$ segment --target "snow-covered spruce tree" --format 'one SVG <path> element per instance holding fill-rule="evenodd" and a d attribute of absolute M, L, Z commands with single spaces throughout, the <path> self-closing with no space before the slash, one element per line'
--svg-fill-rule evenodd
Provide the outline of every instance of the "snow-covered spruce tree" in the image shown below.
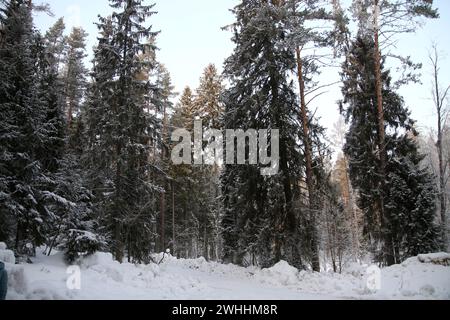
<path fill-rule="evenodd" d="M 293 209 L 294 191 L 300 178 L 301 171 L 299 167 L 301 156 L 297 149 L 299 108 L 292 83 L 288 79 L 288 75 L 295 67 L 294 51 L 286 43 L 286 11 L 270 1 L 244 0 L 233 9 L 237 21 L 232 25 L 233 41 L 236 46 L 233 54 L 225 62 L 225 75 L 231 83 L 230 89 L 226 90 L 224 96 L 225 110 L 223 127 L 227 128 L 240 129 L 280 129 L 280 159 L 279 174 L 272 176 L 262 176 L 258 165 L 226 165 L 221 178 L 224 209 L 224 216 L 222 221 L 224 244 L 224 260 L 238 264 L 258 262 L 262 266 L 270 266 L 284 258 L 294 265 L 300 266 L 297 226 L 297 220 Z"/>
<path fill-rule="evenodd" d="M 96 211 L 100 217 L 105 215 L 102 211 L 106 207 L 107 196 L 111 194 L 112 190 L 111 182 L 113 161 L 113 144 L 111 128 L 106 126 L 113 117 L 111 104 L 114 97 L 114 80 L 117 63 L 114 56 L 114 51 L 110 50 L 113 32 L 111 18 L 100 18 L 100 22 L 97 24 L 99 31 L 98 44 L 94 51 L 93 69 L 91 74 L 93 81 L 88 87 L 87 96 L 86 107 L 84 115 L 83 135 L 86 140 L 86 147 L 83 153 L 82 159 L 88 173 L 89 179 L 89 187 L 94 193 L 96 199 L 95 203 Z"/>
<path fill-rule="evenodd" d="M 202 120 L 203 124 L 206 128 L 212 128 L 221 129 L 221 117 L 223 113 L 223 105 L 220 100 L 222 92 L 224 90 L 221 76 L 218 72 L 214 64 L 209 64 L 204 70 L 202 77 L 200 79 L 200 84 L 196 91 L 196 96 L 195 100 L 196 108 L 199 112 L 199 115 Z"/>
<path fill-rule="evenodd" d="M 212 258 L 216 260 L 220 258 L 219 253 L 221 245 L 220 232 L 220 223 L 222 211 L 222 207 L 218 200 L 220 196 L 220 169 L 217 163 L 212 166 L 201 166 L 194 169 L 198 171 L 197 175 L 200 182 L 200 194 L 204 196 L 200 200 L 200 206 L 201 210 L 199 216 L 200 225 L 203 229 L 200 233 L 202 253 L 206 259 Z M 213 64 L 209 64 L 205 69 L 200 79 L 199 87 L 197 88 L 194 103 L 196 111 L 202 121 L 205 130 L 211 128 L 223 130 L 222 123 L 222 119 L 224 111 L 221 99 L 224 88 L 222 78 Z"/>
<path fill-rule="evenodd" d="M 40 159 L 43 169 L 50 173 L 55 173 L 58 169 L 60 165 L 59 161 L 63 158 L 65 151 L 66 127 L 61 97 L 62 93 L 62 84 L 59 79 L 58 74 L 58 63 L 56 58 L 53 53 L 44 46 L 44 40 L 37 34 L 36 39 L 33 49 L 35 51 L 37 62 L 37 84 L 36 89 L 38 102 L 41 107 L 40 121 L 41 123 L 39 130 L 42 135 L 42 141 L 36 148 L 36 157 Z"/>
<path fill-rule="evenodd" d="M 157 35 L 144 25 L 147 18 L 153 14 L 152 7 L 143 5 L 141 0 L 111 0 L 110 5 L 115 11 L 110 18 L 100 18 L 99 27 L 101 34 L 95 54 L 93 75 L 94 81 L 91 86 L 86 121 L 87 125 L 88 151 L 91 184 L 96 195 L 96 209 L 102 220 L 111 250 L 118 261 L 122 261 L 126 250 L 129 260 L 147 263 L 154 238 L 152 223 L 155 214 L 154 193 L 157 188 L 147 179 L 152 168 L 148 165 L 149 143 L 156 126 L 156 119 L 146 112 L 148 98 L 154 88 L 146 81 L 138 80 L 140 74 L 149 67 L 149 63 L 139 57 L 145 50 L 155 50 L 154 45 L 146 44 L 142 41 Z"/>
<path fill-rule="evenodd" d="M 388 264 L 385 252 L 390 249 L 395 263 L 400 262 L 410 255 L 432 251 L 438 247 L 438 232 L 433 222 L 435 213 L 435 189 L 432 176 L 419 165 L 423 158 L 419 153 L 413 137 L 417 135 L 408 110 L 404 106 L 403 100 L 392 88 L 389 72 L 382 69 L 383 94 L 387 161 L 385 182 L 381 184 L 383 177 L 378 170 L 380 159 L 378 155 L 377 96 L 375 88 L 374 56 L 373 52 L 374 48 L 373 40 L 366 37 L 358 37 L 354 42 L 343 65 L 342 76 L 343 84 L 342 91 L 344 98 L 340 110 L 350 124 L 344 149 L 349 159 L 350 173 L 352 184 L 358 194 L 358 204 L 364 213 L 364 232 L 379 263 Z M 385 214 L 384 220 L 379 214 L 382 210 Z M 384 211 L 379 208 L 380 204 L 384 205 Z M 386 201 L 379 201 L 382 197 Z"/>
<path fill-rule="evenodd" d="M 195 197 L 197 193 L 192 190 L 198 185 L 192 179 L 194 168 L 193 166 L 186 164 L 177 165 L 171 164 L 169 169 L 169 173 L 172 178 L 172 188 L 176 191 L 171 210 L 175 209 L 176 215 L 172 222 L 172 228 L 175 232 L 175 236 L 172 237 L 174 254 L 180 257 L 187 258 L 193 257 L 193 252 L 192 239 L 196 233 L 196 223 L 195 214 L 198 209 Z M 174 109 L 174 112 L 170 119 L 170 136 L 174 130 L 181 129 L 185 129 L 192 132 L 194 123 L 193 120 L 197 117 L 196 112 L 193 93 L 190 87 L 186 87 Z M 171 152 L 176 143 L 170 145 Z"/>
<path fill-rule="evenodd" d="M 157 247 L 161 253 L 167 249 L 168 242 L 166 239 L 166 235 L 169 225 L 166 220 L 168 215 L 169 185 L 169 178 L 168 174 L 170 154 L 169 153 L 169 115 L 173 108 L 173 104 L 171 100 L 174 96 L 174 88 L 172 84 L 170 73 L 163 64 L 155 63 L 155 67 L 153 78 L 155 78 L 155 88 L 151 97 L 151 103 L 156 113 L 161 121 L 161 125 L 154 140 L 155 139 L 153 156 L 151 157 L 152 165 L 158 168 L 159 173 L 156 177 L 157 184 L 162 187 L 159 197 L 159 210 L 158 215 L 159 235 L 157 243 Z"/>
<path fill-rule="evenodd" d="M 63 30 L 58 23 L 46 34 L 46 38 L 42 39 L 36 34 L 33 51 L 36 55 L 37 67 L 37 84 L 36 88 L 38 102 L 41 107 L 39 131 L 41 135 L 41 144 L 37 146 L 35 153 L 41 164 L 41 168 L 47 179 L 39 183 L 42 190 L 40 200 L 44 204 L 47 218 L 44 229 L 48 255 L 55 246 L 65 251 L 68 262 L 72 262 L 80 253 L 91 253 L 100 248 L 101 240 L 94 232 L 95 222 L 92 216 L 90 191 L 86 189 L 84 176 L 79 159 L 80 154 L 67 147 L 67 133 L 64 113 L 63 84 L 59 76 L 61 50 L 58 41 L 63 43 L 62 36 Z M 91 250 L 86 250 L 87 246 Z"/>
<path fill-rule="evenodd" d="M 199 116 L 194 102 L 195 98 L 194 94 L 191 88 L 188 86 L 184 88 L 179 101 L 175 107 L 174 113 L 171 118 L 171 125 L 174 129 L 183 128 L 191 132 L 193 131 L 194 123 L 194 119 Z"/>
<path fill-rule="evenodd" d="M 171 164 L 170 174 L 173 179 L 172 186 L 176 192 L 174 201 L 175 207 L 175 212 L 181 212 L 174 220 L 172 232 L 177 254 L 183 257 L 195 258 L 202 256 L 206 259 L 219 259 L 220 236 L 219 232 L 220 226 L 219 220 L 221 206 L 217 203 L 220 192 L 219 181 L 220 168 L 216 165 L 177 165 Z M 220 99 L 223 88 L 221 78 L 213 65 L 209 65 L 205 69 L 195 96 L 189 87 L 185 88 L 171 120 L 171 125 L 173 129 L 183 128 L 187 130 L 192 130 L 196 118 L 202 119 L 203 127 L 220 129 L 220 121 L 222 114 L 222 104 Z"/>
<path fill-rule="evenodd" d="M 74 115 L 76 116 L 80 114 L 81 104 L 83 100 L 87 84 L 86 75 L 87 77 L 87 69 L 84 64 L 84 60 L 87 56 L 85 43 L 87 34 L 82 28 L 73 28 L 70 35 L 67 38 L 66 53 L 63 60 L 64 66 L 63 70 L 64 94 L 65 111 L 67 116 L 67 123 L 70 130 L 72 129 Z"/>
<path fill-rule="evenodd" d="M 46 239 L 47 224 L 49 220 L 49 213 L 46 207 L 45 194 L 47 192 L 48 182 L 52 180 L 47 174 L 47 170 L 52 170 L 55 164 L 54 154 L 46 155 L 42 152 L 51 138 L 51 134 L 57 131 L 57 125 L 47 124 L 46 120 L 55 119 L 53 112 L 53 97 L 44 94 L 42 86 L 54 76 L 49 74 L 40 74 L 41 68 L 39 61 L 41 39 L 34 30 L 29 1 L 13 0 L 1 3 L 0 25 L 2 25 L 0 40 L 0 129 L 0 198 L 0 219 L 7 224 L 3 228 L 2 239 L 15 248 L 16 254 L 20 255 L 33 253 L 35 247 L 43 244 Z"/>
<path fill-rule="evenodd" d="M 76 94 L 72 97 L 66 90 L 68 77 L 63 77 L 54 88 L 60 87 L 59 93 L 61 97 L 58 111 L 60 131 L 64 131 L 64 153 L 58 162 L 58 170 L 52 174 L 54 184 L 50 198 L 53 202 L 49 209 L 53 212 L 51 227 L 48 234 L 47 253 L 50 255 L 54 247 L 64 251 L 66 261 L 71 264 L 80 257 L 91 254 L 105 246 L 103 237 L 98 233 L 98 218 L 94 215 L 92 203 L 93 196 L 87 185 L 87 176 L 82 163 L 82 155 L 84 151 L 83 120 L 79 109 L 76 117 L 71 120 L 68 116 L 67 121 L 71 121 L 71 127 L 67 128 L 66 116 L 66 105 L 67 99 L 77 101 L 77 106 L 81 107 L 79 99 L 84 93 L 84 81 L 86 70 L 81 68 L 71 74 L 77 74 L 78 81 L 72 81 L 69 87 Z M 82 62 L 75 59 L 71 63 L 83 66 Z M 80 54 L 76 59 L 83 59 L 84 55 Z M 50 57 L 49 61 L 57 61 Z M 57 70 L 56 66 L 53 70 Z"/>
<path fill-rule="evenodd" d="M 92 202 L 93 198 L 91 191 L 86 187 L 87 183 L 85 174 L 79 158 L 72 150 L 68 149 L 67 153 L 64 158 L 60 161 L 60 167 L 54 175 L 55 186 L 52 192 L 49 196 L 54 203 L 48 207 L 52 214 L 52 223 L 48 233 L 48 239 L 46 253 L 50 255 L 54 247 L 64 251 L 67 263 L 72 263 L 79 257 L 91 254 L 105 247 L 104 238 L 98 233 L 98 219 L 94 214 Z"/>
<path fill-rule="evenodd" d="M 48 54 L 48 57 L 53 60 L 49 62 L 56 67 L 56 71 L 59 75 L 60 69 L 60 65 L 63 59 L 66 43 L 66 38 L 64 35 L 65 28 L 65 24 L 63 18 L 60 18 L 45 34 L 44 38 L 44 42 L 46 50 Z"/>

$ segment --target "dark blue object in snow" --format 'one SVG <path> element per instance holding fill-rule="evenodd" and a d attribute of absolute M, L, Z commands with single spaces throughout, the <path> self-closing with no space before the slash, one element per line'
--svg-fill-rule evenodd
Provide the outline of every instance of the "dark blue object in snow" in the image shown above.
<path fill-rule="evenodd" d="M 5 300 L 7 291 L 7 281 L 8 283 L 7 276 L 7 272 L 6 272 L 4 263 L 0 262 L 0 300 Z"/>

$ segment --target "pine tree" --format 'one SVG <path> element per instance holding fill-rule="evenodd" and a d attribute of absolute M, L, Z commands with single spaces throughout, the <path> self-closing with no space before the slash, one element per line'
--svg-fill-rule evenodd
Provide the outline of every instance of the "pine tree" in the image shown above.
<path fill-rule="evenodd" d="M 167 173 L 169 165 L 169 144 L 168 140 L 169 122 L 169 114 L 173 108 L 173 104 L 171 100 L 174 96 L 174 88 L 172 84 L 170 74 L 163 64 L 157 64 L 155 77 L 156 77 L 154 94 L 151 99 L 153 107 L 155 108 L 157 114 L 160 114 L 162 124 L 158 133 L 160 145 L 156 144 L 155 146 L 159 151 L 159 156 L 155 158 L 155 164 L 161 172 L 159 185 L 161 185 L 163 189 L 160 195 L 159 212 L 159 250 L 164 253 L 167 248 L 166 245 L 166 236 L 167 222 L 166 224 L 167 194 L 169 191 L 169 177 Z"/>
<path fill-rule="evenodd" d="M 2 239 L 13 245 L 17 254 L 33 254 L 33 248 L 44 243 L 46 226 L 49 219 L 45 204 L 44 197 L 45 188 L 48 180 L 43 166 L 51 167 L 50 163 L 42 164 L 38 156 L 42 156 L 43 144 L 47 142 L 47 127 L 41 126 L 48 114 L 45 106 L 41 100 L 38 85 L 40 77 L 38 63 L 40 40 L 34 30 L 31 12 L 32 9 L 27 1 L 14 0 L 9 2 L 2 8 L 0 25 L 2 25 L 0 51 L 0 104 L 1 114 L 0 125 L 2 129 L 0 135 L 1 156 L 0 163 L 0 192 L 2 200 L 0 206 L 0 220 L 7 223 L 6 234 L 2 235 Z"/>
<path fill-rule="evenodd" d="M 71 33 L 67 39 L 67 44 L 66 55 L 64 58 L 63 82 L 64 80 L 64 101 L 66 106 L 65 109 L 67 116 L 67 123 L 69 128 L 71 127 L 74 115 L 79 115 L 87 84 L 86 76 L 88 71 L 84 65 L 84 60 L 87 56 L 85 42 L 88 35 L 82 28 L 73 28 Z"/>
<path fill-rule="evenodd" d="M 95 232 L 96 225 L 92 215 L 91 204 L 92 195 L 87 188 L 80 162 L 81 151 L 77 152 L 67 146 L 67 133 L 64 113 L 63 86 L 59 73 L 64 39 L 62 35 L 65 26 L 60 21 L 46 33 L 46 38 L 42 39 L 37 35 L 32 49 L 36 56 L 37 66 L 36 83 L 37 101 L 40 108 L 39 118 L 40 124 L 41 144 L 36 148 L 35 155 L 41 163 L 42 174 L 47 178 L 40 185 L 41 192 L 40 201 L 45 206 L 46 218 L 44 226 L 40 229 L 45 235 L 48 253 L 51 254 L 53 248 L 57 247 L 65 251 L 68 262 L 72 262 L 81 254 L 90 254 L 101 247 L 102 241 Z"/>
<path fill-rule="evenodd" d="M 49 63 L 56 68 L 56 73 L 59 74 L 60 69 L 60 65 L 62 61 L 64 53 L 66 42 L 66 38 L 64 35 L 65 28 L 65 24 L 63 18 L 60 18 L 46 33 L 44 37 L 45 41 L 45 47 L 49 57 L 53 60 Z"/>
<path fill-rule="evenodd" d="M 297 148 L 298 131 L 296 122 L 299 109 L 292 83 L 288 81 L 288 75 L 295 65 L 295 56 L 285 40 L 288 33 L 283 25 L 286 21 L 286 11 L 276 4 L 252 0 L 244 0 L 233 9 L 237 22 L 232 25 L 233 41 L 236 46 L 233 54 L 225 62 L 225 75 L 231 83 L 230 89 L 226 90 L 224 96 L 225 110 L 223 127 L 227 128 L 252 129 L 264 129 L 271 128 L 280 130 L 280 169 L 278 175 L 267 177 L 261 176 L 258 166 L 226 165 L 221 179 L 224 209 L 223 223 L 224 253 L 224 261 L 243 264 L 245 259 L 251 263 L 257 260 L 261 266 L 269 266 L 283 259 L 287 260 L 296 266 L 300 265 L 297 231 L 297 218 L 293 208 L 295 184 L 299 179 L 301 158 Z"/>
<path fill-rule="evenodd" d="M 216 68 L 212 63 L 206 67 L 200 80 L 200 83 L 196 93 L 196 97 L 195 102 L 199 115 L 202 120 L 203 124 L 206 128 L 220 128 L 221 123 L 220 118 L 223 113 L 223 106 L 221 101 L 220 101 L 223 90 L 222 80 Z"/>
<path fill-rule="evenodd" d="M 308 93 L 308 86 L 313 86 L 315 91 L 321 89 L 312 81 L 314 74 L 318 72 L 317 58 L 315 54 L 308 55 L 303 49 L 311 43 L 318 47 L 323 47 L 328 45 L 329 32 L 322 32 L 311 28 L 310 24 L 314 22 L 332 20 L 333 16 L 325 10 L 319 1 L 300 1 L 296 0 L 290 1 L 279 0 L 277 4 L 285 6 L 289 15 L 290 43 L 295 48 L 296 60 L 296 67 L 299 90 L 301 120 L 303 149 L 305 161 L 305 181 L 307 189 L 307 208 L 306 213 L 308 217 L 303 221 L 308 224 L 306 229 L 309 239 L 309 250 L 311 254 L 311 259 L 312 267 L 314 271 L 320 272 L 320 264 L 318 244 L 318 231 L 316 225 L 316 212 L 320 211 L 320 201 L 314 197 L 318 194 L 319 185 L 317 177 L 314 176 L 314 165 L 320 164 L 321 159 L 314 159 L 315 153 L 323 147 L 319 139 L 316 147 L 313 137 L 318 135 L 323 130 L 317 123 L 313 124 L 308 106 L 314 98 L 308 101 L 307 97 Z"/>
<path fill-rule="evenodd" d="M 367 37 L 355 40 L 344 64 L 342 74 L 344 99 L 340 109 L 351 126 L 346 138 L 345 152 L 349 159 L 350 173 L 353 186 L 359 195 L 358 204 L 363 211 L 365 220 L 364 232 L 372 246 L 372 251 L 376 253 L 378 261 L 389 265 L 392 260 L 385 255 L 388 250 L 394 262 L 400 262 L 407 256 L 421 249 L 427 252 L 436 245 L 437 239 L 433 219 L 435 204 L 430 200 L 434 193 L 432 178 L 426 170 L 420 168 L 420 163 L 423 158 L 417 151 L 417 147 L 409 135 L 416 135 L 409 112 L 403 105 L 403 99 L 392 89 L 390 73 L 382 69 L 383 96 L 386 130 L 386 148 L 387 160 L 384 188 L 380 189 L 381 181 L 384 177 L 378 170 L 380 163 L 378 144 L 379 133 L 377 125 L 377 94 L 375 89 L 374 54 L 373 40 Z M 414 232 L 423 236 L 422 240 L 412 237 Z M 376 250 L 381 243 L 381 251 Z M 384 204 L 383 211 L 378 207 Z M 420 213 L 414 208 L 421 208 Z M 379 215 L 384 211 L 384 216 Z M 380 201 L 381 197 L 386 201 Z M 425 228 L 429 233 L 425 234 Z"/>
<path fill-rule="evenodd" d="M 387 177 L 386 169 L 388 158 L 386 148 L 385 115 L 383 97 L 383 83 L 381 67 L 382 61 L 382 55 L 381 48 L 383 45 L 383 40 L 390 44 L 395 34 L 411 32 L 415 30 L 419 23 L 417 18 L 423 17 L 428 18 L 436 18 L 439 16 L 437 10 L 433 8 L 433 0 L 421 0 L 407 1 L 395 0 L 383 1 L 375 0 L 371 1 L 355 0 L 353 3 L 353 9 L 359 23 L 359 34 L 372 39 L 374 47 L 373 54 L 375 85 L 377 100 L 376 106 L 377 110 L 378 138 L 378 152 L 379 161 L 377 169 L 380 176 L 378 189 L 384 190 Z M 390 239 L 386 233 L 384 241 L 386 245 L 384 255 L 388 265 L 394 264 L 394 255 L 391 253 L 395 250 L 390 245 Z M 383 193 L 381 193 L 378 199 L 379 202 L 378 207 L 380 219 L 383 224 L 387 224 L 387 213 L 384 212 L 385 200 Z M 409 57 L 406 58 L 397 56 L 405 69 L 416 69 L 421 66 L 413 64 Z M 412 81 L 417 81 L 416 77 L 409 72 L 404 78 L 398 80 L 399 85 Z"/>
<path fill-rule="evenodd" d="M 219 184 L 220 168 L 216 165 L 182 165 L 171 165 L 170 174 L 173 179 L 172 186 L 176 191 L 174 202 L 175 206 L 175 212 L 179 212 L 174 231 L 177 254 L 183 257 L 195 258 L 202 256 L 206 259 L 219 259 L 220 243 L 220 222 L 221 206 L 216 203 L 220 195 Z M 203 129 L 212 128 L 221 128 L 220 120 L 222 116 L 222 104 L 220 100 L 223 86 L 219 75 L 213 65 L 209 65 L 205 69 L 200 81 L 199 87 L 194 95 L 189 87 L 185 88 L 171 120 L 171 128 L 176 129 L 181 128 L 192 131 L 195 119 L 202 119 Z"/>
<path fill-rule="evenodd" d="M 176 219 L 172 226 L 172 230 L 175 230 L 175 236 L 172 240 L 174 254 L 180 257 L 187 258 L 193 257 L 192 251 L 192 243 L 191 239 L 193 238 L 195 225 L 192 217 L 197 209 L 197 201 L 191 196 L 197 193 L 192 191 L 196 183 L 192 183 L 191 177 L 194 170 L 192 166 L 187 164 L 177 165 L 171 164 L 169 170 L 170 175 L 173 179 L 172 183 L 172 187 L 176 192 L 172 205 L 172 211 L 176 211 Z M 175 107 L 174 112 L 170 120 L 171 136 L 172 130 L 185 129 L 192 132 L 193 122 L 196 113 L 193 94 L 190 88 L 186 86 L 178 102 Z M 171 153 L 174 146 L 173 142 L 171 145 Z"/>
<path fill-rule="evenodd" d="M 38 63 L 37 90 L 37 94 L 38 102 L 41 106 L 41 126 L 40 130 L 44 138 L 37 151 L 36 155 L 43 164 L 43 168 L 51 173 L 57 172 L 59 166 L 58 161 L 62 159 L 65 152 L 66 126 L 65 122 L 61 97 L 62 89 L 62 85 L 58 75 L 58 67 L 57 60 L 51 50 L 47 50 L 42 39 L 37 35 L 35 48 Z"/>
<path fill-rule="evenodd" d="M 203 256 L 207 259 L 214 255 L 217 260 L 220 244 L 220 222 L 222 210 L 220 204 L 216 203 L 220 196 L 220 169 L 217 164 L 210 166 L 205 166 L 198 168 L 199 181 L 203 187 L 200 191 L 203 196 L 202 206 L 200 206 L 201 210 L 199 219 L 203 228 L 202 237 Z M 223 105 L 221 99 L 224 88 L 222 82 L 222 78 L 213 64 L 209 64 L 204 70 L 199 86 L 196 91 L 194 103 L 196 111 L 202 121 L 205 130 L 212 129 L 222 129 Z"/>
<path fill-rule="evenodd" d="M 184 89 L 181 95 L 179 102 L 176 107 L 174 114 L 171 121 L 173 128 L 184 128 L 189 131 L 192 132 L 194 125 L 194 119 L 199 116 L 195 103 L 195 97 L 191 88 L 187 86 Z"/>
<path fill-rule="evenodd" d="M 148 262 L 151 244 L 154 239 L 152 224 L 155 215 L 153 199 L 154 193 L 158 188 L 148 178 L 152 169 L 148 164 L 149 145 L 157 122 L 155 118 L 145 112 L 148 97 L 154 88 L 146 81 L 139 81 L 139 77 L 149 64 L 139 56 L 147 50 L 155 50 L 154 46 L 144 43 L 143 40 L 156 36 L 150 27 L 144 27 L 144 21 L 153 14 L 152 7 L 143 5 L 141 0 L 110 0 L 110 6 L 116 10 L 110 19 L 100 18 L 99 28 L 102 33 L 94 60 L 94 82 L 91 89 L 87 123 L 87 130 L 89 142 L 89 161 L 101 161 L 96 163 L 91 162 L 92 168 L 98 170 L 91 175 L 93 185 L 101 190 L 98 207 L 102 211 L 111 250 L 118 261 L 122 261 L 126 250 L 130 261 Z"/>

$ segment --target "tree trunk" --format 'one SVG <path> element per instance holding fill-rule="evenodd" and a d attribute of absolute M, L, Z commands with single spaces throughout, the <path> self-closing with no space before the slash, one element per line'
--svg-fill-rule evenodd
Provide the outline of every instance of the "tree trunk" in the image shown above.
<path fill-rule="evenodd" d="M 61 221 L 58 226 L 58 230 L 57 232 L 52 239 L 52 240 L 49 247 L 48 251 L 47 256 L 50 256 L 53 249 L 55 245 L 57 237 L 60 235 L 61 231 L 61 229 L 63 222 Z"/>
<path fill-rule="evenodd" d="M 312 153 L 309 126 L 309 122 L 305 97 L 305 86 L 303 76 L 303 64 L 301 56 L 301 50 L 297 46 L 296 51 L 298 74 L 298 79 L 300 90 L 301 113 L 305 148 L 306 168 L 306 182 L 308 191 L 309 207 L 309 218 L 311 237 L 312 267 L 315 272 L 320 272 L 320 265 L 318 245 L 316 228 L 315 215 L 316 205 L 314 197 L 314 185 L 313 176 Z"/>
<path fill-rule="evenodd" d="M 166 192 L 162 192 L 160 198 L 160 234 L 161 238 L 160 239 L 160 248 L 161 252 L 165 252 L 166 248 L 165 233 L 165 225 L 166 203 Z M 166 107 L 164 104 L 163 113 L 163 124 L 161 136 L 162 141 L 161 146 L 161 160 L 163 164 L 166 159 L 166 150 L 165 139 L 166 135 L 167 117 Z M 167 186 L 166 177 L 163 177 L 164 180 L 163 185 L 165 190 L 167 190 Z"/>
<path fill-rule="evenodd" d="M 395 263 L 392 240 L 389 234 L 385 229 L 389 222 L 386 215 L 384 205 L 384 194 L 386 179 L 386 168 L 387 156 L 385 146 L 385 136 L 384 113 L 382 91 L 381 59 L 381 57 L 379 42 L 379 23 L 378 19 L 379 9 L 379 0 L 374 0 L 374 36 L 375 48 L 374 53 L 375 67 L 376 87 L 377 107 L 378 133 L 379 139 L 378 144 L 380 165 L 379 169 L 380 179 L 380 191 L 379 206 L 381 222 L 381 229 L 383 240 L 384 240 L 383 257 L 384 262 L 389 266 Z"/>
<path fill-rule="evenodd" d="M 123 245 L 121 237 L 122 233 L 121 223 L 120 223 L 116 221 L 114 228 L 114 236 L 115 242 L 114 247 L 115 245 L 114 252 L 115 258 L 120 264 L 121 262 L 122 264 L 124 255 L 123 250 Z"/>
<path fill-rule="evenodd" d="M 203 254 L 206 261 L 209 261 L 208 248 L 208 242 L 207 229 L 206 222 L 204 226 L 203 244 Z"/>
<path fill-rule="evenodd" d="M 160 196 L 160 252 L 164 252 L 166 248 L 165 247 L 165 217 L 166 203 L 166 199 L 164 191 Z"/>
<path fill-rule="evenodd" d="M 443 235 L 443 249 L 447 250 L 447 232 L 446 209 L 446 192 L 445 173 L 442 143 L 443 139 L 442 128 L 442 119 L 441 114 L 438 114 L 438 139 L 437 146 L 438 150 L 439 166 L 439 191 L 440 213 L 441 223 Z"/>
<path fill-rule="evenodd" d="M 174 182 L 172 182 L 172 244 L 173 256 L 176 256 L 176 237 L 175 218 L 175 197 Z"/>
<path fill-rule="evenodd" d="M 437 135 L 438 137 L 436 145 L 438 154 L 439 178 L 439 192 L 440 214 L 443 239 L 443 250 L 447 251 L 447 235 L 446 206 L 447 208 L 446 199 L 446 191 L 445 174 L 446 170 L 443 157 L 443 122 L 445 115 L 443 111 L 444 106 L 443 103 L 448 93 L 448 89 L 441 95 L 439 84 L 439 72 L 437 47 L 434 45 L 434 57 L 430 56 L 433 67 L 435 105 L 437 114 L 437 120 L 438 130 Z"/>
<path fill-rule="evenodd" d="M 357 213 L 355 209 L 354 199 L 353 196 L 353 192 L 350 179 L 348 172 L 348 168 L 349 168 L 347 156 L 344 155 L 344 181 L 345 179 L 344 186 L 344 190 L 345 188 L 348 195 L 348 202 L 346 205 L 348 210 L 350 214 L 351 223 L 352 235 L 352 252 L 354 260 L 357 261 L 357 258 L 360 246 L 359 231 L 359 223 Z"/>
<path fill-rule="evenodd" d="M 116 172 L 116 184 L 117 188 L 116 193 L 113 217 L 112 221 L 113 225 L 114 253 L 115 259 L 120 263 L 122 263 L 124 254 L 123 253 L 122 228 L 122 218 L 120 214 L 121 210 L 120 205 L 123 205 L 119 199 L 123 199 L 123 190 L 124 186 L 123 184 L 122 169 L 122 165 L 119 159 L 121 154 L 122 148 L 121 144 L 119 141 L 116 146 L 117 157 Z"/>

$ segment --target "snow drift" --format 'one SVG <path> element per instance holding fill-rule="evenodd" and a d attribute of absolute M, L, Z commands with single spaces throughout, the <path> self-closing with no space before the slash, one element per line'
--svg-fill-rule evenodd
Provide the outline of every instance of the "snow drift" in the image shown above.
<path fill-rule="evenodd" d="M 39 254 L 31 265 L 15 265 L 14 255 L 8 250 L 4 244 L 0 244 L 0 260 L 5 263 L 9 276 L 8 292 L 7 299 L 76 299 L 80 300 L 93 299 L 136 299 L 140 300 L 157 299 L 178 299 L 182 300 L 199 299 L 253 300 L 300 299 L 450 299 L 450 278 L 449 255 L 445 253 L 422 255 L 409 259 L 403 263 L 381 270 L 380 290 L 368 290 L 367 283 L 366 266 L 353 266 L 342 274 L 328 273 L 316 273 L 300 271 L 283 261 L 268 269 L 261 269 L 254 267 L 245 268 L 207 261 L 203 258 L 192 260 L 178 259 L 166 254 L 161 264 L 139 265 L 115 262 L 110 253 L 97 253 L 81 261 L 79 265 L 81 278 L 81 290 L 70 290 L 66 284 L 68 278 L 67 267 L 63 260 L 63 255 L 57 252 L 49 257 Z M 154 261 L 161 261 L 163 254 L 154 256 Z"/>

